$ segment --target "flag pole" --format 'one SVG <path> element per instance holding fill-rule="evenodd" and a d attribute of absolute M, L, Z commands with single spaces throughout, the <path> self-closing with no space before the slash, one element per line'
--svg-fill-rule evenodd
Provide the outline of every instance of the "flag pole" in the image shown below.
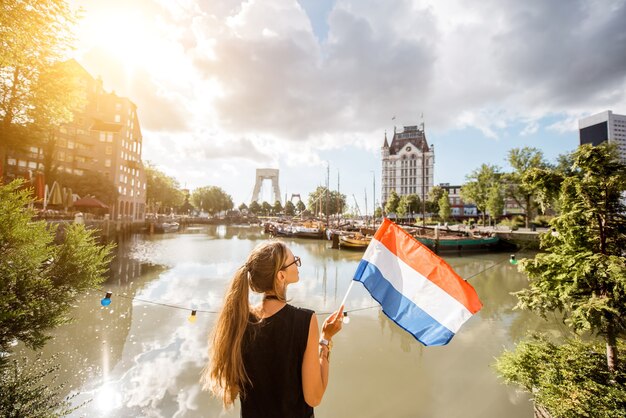
<path fill-rule="evenodd" d="M 347 291 L 344 297 L 340 306 L 340 307 L 343 306 L 345 307 L 345 303 L 350 292 L 352 288 L 355 281 L 356 280 L 351 280 L 350 286 L 349 286 Z"/>

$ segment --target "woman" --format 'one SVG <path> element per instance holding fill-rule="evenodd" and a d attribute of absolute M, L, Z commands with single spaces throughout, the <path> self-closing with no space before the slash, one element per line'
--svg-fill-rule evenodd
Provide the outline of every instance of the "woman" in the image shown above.
<path fill-rule="evenodd" d="M 292 306 L 286 303 L 287 285 L 300 281 L 298 268 L 302 263 L 281 241 L 271 241 L 260 245 L 252 251 L 247 260 L 236 272 L 225 298 L 225 302 L 210 340 L 210 360 L 202 375 L 203 387 L 222 399 L 225 407 L 231 406 L 239 395 L 241 403 L 241 416 L 245 418 L 254 417 L 272 417 L 309 418 L 314 416 L 313 407 L 320 404 L 328 382 L 329 358 L 332 347 L 332 337 L 342 329 L 343 306 L 324 321 L 320 338 L 317 319 L 313 311 Z M 254 308 L 249 305 L 249 290 L 265 294 L 262 303 Z"/>

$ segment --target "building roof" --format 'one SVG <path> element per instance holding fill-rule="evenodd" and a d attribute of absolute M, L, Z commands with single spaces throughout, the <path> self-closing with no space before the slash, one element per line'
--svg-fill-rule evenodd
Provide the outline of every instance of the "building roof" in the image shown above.
<path fill-rule="evenodd" d="M 389 154 L 392 155 L 396 154 L 407 144 L 411 143 L 417 147 L 421 152 L 428 152 L 429 148 L 423 128 L 419 130 L 418 126 L 404 126 L 404 130 L 401 132 L 395 132 L 390 147 Z"/>
<path fill-rule="evenodd" d="M 121 124 L 104 122 L 100 120 L 96 119 L 90 129 L 93 130 L 97 131 L 114 132 L 118 132 L 122 129 L 122 125 Z"/>

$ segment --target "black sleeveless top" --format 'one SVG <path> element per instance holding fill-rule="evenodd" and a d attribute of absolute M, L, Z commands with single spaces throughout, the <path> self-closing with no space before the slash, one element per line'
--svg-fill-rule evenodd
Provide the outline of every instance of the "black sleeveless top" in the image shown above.
<path fill-rule="evenodd" d="M 303 357 L 307 343 L 311 318 L 313 311 L 286 305 L 272 316 L 264 319 L 258 324 L 252 314 L 245 332 L 242 349 L 243 363 L 252 385 L 244 385 L 244 392 L 241 397 L 241 418 L 314 418 L 314 409 L 305 402 L 302 386 L 302 369 Z"/>

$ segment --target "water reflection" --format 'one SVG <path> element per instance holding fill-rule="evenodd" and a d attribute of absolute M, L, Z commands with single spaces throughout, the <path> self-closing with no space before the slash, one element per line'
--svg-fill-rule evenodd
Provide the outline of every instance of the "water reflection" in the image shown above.
<path fill-rule="evenodd" d="M 76 322 L 58 329 L 45 349 L 46 353 L 62 352 L 62 379 L 80 393 L 74 402 L 92 401 L 75 412 L 74 416 L 239 417 L 239 410 L 223 411 L 219 402 L 200 390 L 198 378 L 207 357 L 207 335 L 215 320 L 226 287 L 231 275 L 257 243 L 266 238 L 259 228 L 224 226 L 188 227 L 177 234 L 135 236 L 119 245 L 107 288 L 115 293 L 108 309 L 98 305 L 102 294 L 84 294 L 73 312 Z M 501 384 L 490 366 L 503 349 L 528 330 L 540 327 L 558 331 L 558 325 L 543 322 L 527 312 L 512 311 L 517 299 L 509 294 L 523 287 L 526 279 L 505 261 L 509 255 L 482 255 L 446 258 L 456 271 L 476 288 L 484 306 L 445 347 L 424 347 L 388 319 L 361 285 L 354 285 L 347 303 L 351 321 L 335 339 L 330 385 L 322 406 L 316 409 L 317 417 L 451 417 L 528 417 L 532 410 L 528 398 Z M 301 282 L 289 289 L 290 303 L 317 310 L 320 322 L 341 303 L 362 253 L 328 249 L 329 242 L 292 239 L 287 241 L 293 252 L 302 258 Z M 193 306 L 199 310 L 196 323 L 186 320 Z"/>

